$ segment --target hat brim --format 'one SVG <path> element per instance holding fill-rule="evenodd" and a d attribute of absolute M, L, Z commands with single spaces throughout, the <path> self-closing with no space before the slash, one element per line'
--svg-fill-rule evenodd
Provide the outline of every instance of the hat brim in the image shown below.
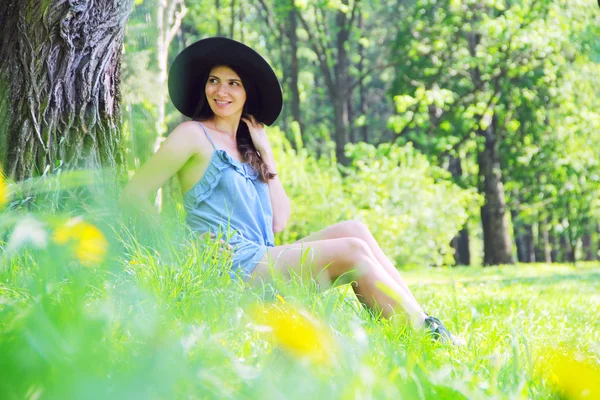
<path fill-rule="evenodd" d="M 168 89 L 171 100 L 176 108 L 183 114 L 191 118 L 196 109 L 201 98 L 205 96 L 205 91 L 203 79 L 211 68 L 218 65 L 226 65 L 241 69 L 253 82 L 258 93 L 258 103 L 255 118 L 266 125 L 271 125 L 278 117 L 282 109 L 283 102 L 281 85 L 275 73 L 267 61 L 257 52 L 244 44 L 231 39 L 220 37 L 212 37 L 197 41 L 180 52 L 171 65 L 168 78 Z"/>

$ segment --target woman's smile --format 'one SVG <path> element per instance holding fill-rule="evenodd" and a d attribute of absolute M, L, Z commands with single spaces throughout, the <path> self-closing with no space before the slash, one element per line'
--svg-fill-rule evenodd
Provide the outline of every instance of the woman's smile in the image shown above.
<path fill-rule="evenodd" d="M 223 101 L 215 99 L 215 102 L 217 106 L 222 108 L 227 107 L 230 103 L 231 105 L 231 101 Z"/>

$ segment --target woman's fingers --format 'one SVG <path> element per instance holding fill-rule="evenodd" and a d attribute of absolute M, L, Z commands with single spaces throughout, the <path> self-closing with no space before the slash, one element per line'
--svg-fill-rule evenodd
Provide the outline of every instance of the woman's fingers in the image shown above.
<path fill-rule="evenodd" d="M 220 254 L 222 253 L 224 248 L 226 247 L 231 251 L 233 250 L 233 246 L 225 241 L 226 240 L 221 239 L 219 242 L 219 246 L 220 245 L 218 250 Z M 212 239 L 216 238 L 216 234 L 212 232 L 208 232 L 208 231 L 203 233 L 199 236 L 202 238 L 204 238 L 206 234 L 209 234 Z"/>

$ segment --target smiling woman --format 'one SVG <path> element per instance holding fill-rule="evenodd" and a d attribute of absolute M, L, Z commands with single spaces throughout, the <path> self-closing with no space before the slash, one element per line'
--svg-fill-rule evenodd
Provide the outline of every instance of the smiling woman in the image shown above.
<path fill-rule="evenodd" d="M 294 272 L 307 279 L 322 279 L 329 285 L 348 273 L 353 275 L 352 287 L 362 304 L 388 317 L 398 314 L 405 315 L 414 326 L 424 327 L 438 340 L 459 343 L 436 318 L 428 316 L 422 309 L 395 268 L 383 253 L 366 226 L 355 221 L 349 221 L 325 228 L 293 244 L 274 246 L 274 233 L 284 229 L 290 215 L 290 202 L 277 175 L 274 157 L 264 127 L 273 123 L 282 110 L 282 92 L 278 79 L 269 64 L 255 51 L 243 44 L 226 38 L 209 38 L 194 43 L 177 56 L 169 71 L 169 91 L 173 104 L 191 120 L 180 124 L 169 136 L 158 151 L 137 173 L 125 188 L 124 198 L 135 197 L 146 210 L 153 208 L 146 199 L 173 175 L 177 174 L 183 190 L 187 224 L 198 234 L 210 233 L 226 240 L 232 246 L 234 255 L 230 275 L 258 283 L 271 278 L 273 273 L 288 275 Z M 303 262 L 308 251 L 310 266 Z"/>

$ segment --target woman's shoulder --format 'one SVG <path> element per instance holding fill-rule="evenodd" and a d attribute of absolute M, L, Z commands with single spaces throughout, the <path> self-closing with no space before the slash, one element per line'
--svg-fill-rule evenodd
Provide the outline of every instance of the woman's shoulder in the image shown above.
<path fill-rule="evenodd" d="M 179 139 L 183 139 L 187 138 L 189 139 L 193 139 L 198 136 L 198 132 L 202 130 L 201 129 L 197 121 L 189 120 L 191 121 L 185 121 L 180 123 L 170 132 L 169 137 L 173 136 Z"/>
<path fill-rule="evenodd" d="M 168 140 L 176 142 L 181 146 L 189 146 L 198 152 L 204 155 L 209 155 L 212 150 L 212 146 L 207 138 L 198 122 L 192 120 L 190 121 L 185 121 L 176 126 L 169 135 Z"/>

